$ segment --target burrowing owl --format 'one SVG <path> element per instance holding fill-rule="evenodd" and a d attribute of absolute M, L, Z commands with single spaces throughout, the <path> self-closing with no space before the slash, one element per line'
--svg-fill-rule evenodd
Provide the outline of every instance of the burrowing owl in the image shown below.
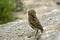
<path fill-rule="evenodd" d="M 38 30 L 41 30 L 42 34 L 43 32 L 43 28 L 38 19 L 37 18 L 35 10 L 31 9 L 33 10 L 29 10 L 28 13 L 28 20 L 31 27 L 31 28 L 36 30 L 36 34 L 37 36 Z"/>

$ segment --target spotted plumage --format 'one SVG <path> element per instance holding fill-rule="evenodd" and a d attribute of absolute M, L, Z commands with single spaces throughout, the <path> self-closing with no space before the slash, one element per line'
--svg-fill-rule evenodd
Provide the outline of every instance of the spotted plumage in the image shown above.
<path fill-rule="evenodd" d="M 43 30 L 44 31 L 42 26 L 37 17 L 36 14 L 35 10 L 29 10 L 28 13 L 28 20 L 31 27 L 31 28 L 36 30 L 36 34 L 35 37 L 37 34 L 39 29 L 43 34 Z"/>

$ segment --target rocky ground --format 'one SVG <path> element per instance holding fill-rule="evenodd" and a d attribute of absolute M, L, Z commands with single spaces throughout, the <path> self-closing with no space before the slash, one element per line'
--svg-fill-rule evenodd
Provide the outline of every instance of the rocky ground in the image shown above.
<path fill-rule="evenodd" d="M 34 2 L 29 0 L 29 2 L 33 2 L 30 4 L 28 5 L 27 3 L 25 7 L 26 10 L 23 12 L 19 12 L 14 16 L 18 16 L 16 17 L 20 18 L 12 22 L 9 22 L 5 24 L 0 25 L 0 40 L 36 40 L 36 38 L 34 36 L 36 32 L 36 31 L 31 28 L 28 22 L 28 17 L 27 12 L 29 9 L 33 9 L 36 10 L 37 14 L 37 17 L 41 23 L 44 29 L 44 33 L 42 35 L 41 33 L 39 30 L 39 34 L 36 36 L 38 36 L 41 34 L 41 36 L 39 38 L 39 40 L 60 40 L 60 11 L 59 6 L 58 6 L 52 2 L 52 4 L 48 3 L 51 5 L 49 6 L 48 4 L 44 4 L 44 3 L 43 1 L 43 5 L 39 4 L 38 0 L 34 6 L 34 3 Z M 31 7 L 30 7 L 32 3 L 33 3 L 33 6 Z M 25 3 L 24 4 L 28 1 L 24 1 Z M 37 7 L 36 5 L 37 3 Z M 36 6 L 36 7 L 35 8 L 35 6 Z M 19 14 L 20 13 L 22 14 Z M 24 15 L 24 13 L 25 13 L 25 14 Z M 32 37 L 29 37 L 30 36 Z"/>

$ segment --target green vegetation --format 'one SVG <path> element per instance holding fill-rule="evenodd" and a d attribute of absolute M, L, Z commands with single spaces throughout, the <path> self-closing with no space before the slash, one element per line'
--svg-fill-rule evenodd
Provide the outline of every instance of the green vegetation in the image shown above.
<path fill-rule="evenodd" d="M 15 18 L 13 18 L 13 13 L 15 9 L 14 4 L 16 1 L 17 0 L 0 0 L 0 24 L 2 24 L 15 20 Z"/>

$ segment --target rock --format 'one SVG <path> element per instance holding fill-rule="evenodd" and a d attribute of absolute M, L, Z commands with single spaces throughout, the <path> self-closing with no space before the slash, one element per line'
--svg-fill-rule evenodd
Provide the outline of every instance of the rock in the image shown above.
<path fill-rule="evenodd" d="M 39 37 L 39 40 L 60 40 L 60 11 L 59 11 L 60 9 L 57 9 L 57 6 L 54 3 L 52 5 L 51 4 L 50 5 L 45 2 L 41 2 L 43 5 L 41 5 L 39 4 L 40 2 L 39 0 L 37 1 L 37 0 L 33 0 L 33 1 L 32 0 L 24 0 L 23 2 L 24 2 L 25 5 L 26 11 L 31 8 L 35 9 L 37 11 L 37 16 L 40 21 L 44 29 L 44 33 L 41 34 L 41 36 Z M 27 18 L 28 16 L 26 16 L 26 13 L 25 16 L 23 15 L 24 17 L 21 17 L 21 18 L 23 18 L 23 19 L 18 19 L 18 20 L 1 25 L 0 25 L 0 40 L 36 40 L 36 38 L 34 36 L 35 36 L 36 31 L 31 28 L 28 22 L 28 18 Z M 37 36 L 39 36 L 40 35 L 40 30 Z M 21 12 L 21 14 L 25 12 Z M 20 15 L 18 17 L 20 17 Z M 34 2 L 36 2 L 34 3 Z M 27 2 L 28 2 L 28 3 Z M 31 4 L 30 4 L 31 3 Z M 45 3 L 46 3 L 46 4 Z M 36 6 L 36 7 L 35 7 Z M 41 13 L 41 14 L 40 14 Z M 22 15 L 21 15 L 22 16 Z M 25 17 L 26 16 L 26 17 Z"/>

